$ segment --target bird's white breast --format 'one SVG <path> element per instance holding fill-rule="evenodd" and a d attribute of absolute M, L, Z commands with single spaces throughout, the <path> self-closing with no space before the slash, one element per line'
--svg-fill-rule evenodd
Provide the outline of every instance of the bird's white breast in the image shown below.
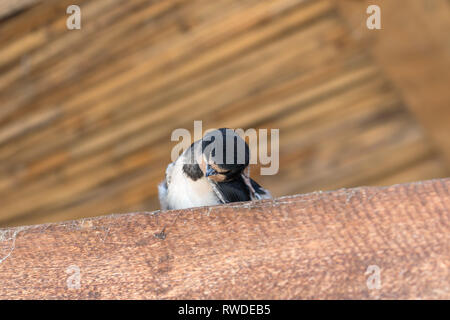
<path fill-rule="evenodd" d="M 194 181 L 185 175 L 182 169 L 182 161 L 178 161 L 174 163 L 174 167 L 171 173 L 170 182 L 168 186 L 167 201 L 171 209 L 183 209 L 193 207 L 215 205 L 220 203 L 212 188 L 210 182 L 208 182 L 207 178 L 203 177 Z"/>

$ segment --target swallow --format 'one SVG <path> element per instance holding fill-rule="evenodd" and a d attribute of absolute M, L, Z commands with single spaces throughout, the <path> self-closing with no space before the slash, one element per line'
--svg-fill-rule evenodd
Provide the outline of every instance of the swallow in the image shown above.
<path fill-rule="evenodd" d="M 233 129 L 222 128 L 208 133 L 201 139 L 195 142 L 178 157 L 176 161 L 169 164 L 165 173 L 165 179 L 158 186 L 159 199 L 162 210 L 182 209 L 205 206 L 209 206 L 234 202 L 249 201 L 272 198 L 270 193 L 249 177 L 249 166 L 250 152 L 247 144 Z"/>

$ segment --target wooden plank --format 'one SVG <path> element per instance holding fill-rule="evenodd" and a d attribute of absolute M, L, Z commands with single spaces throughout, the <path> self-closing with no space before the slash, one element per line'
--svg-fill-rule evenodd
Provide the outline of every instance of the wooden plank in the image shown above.
<path fill-rule="evenodd" d="M 0 3 L 0 21 L 2 20 L 1 19 L 6 17 L 12 15 L 18 11 L 23 10 L 41 1 L 42 0 L 2 0 Z"/>
<path fill-rule="evenodd" d="M 403 183 L 409 181 L 413 176 L 417 177 L 416 180 L 419 181 L 423 177 L 428 177 L 439 178 L 441 173 L 441 169 L 440 162 L 436 161 L 435 157 L 426 157 L 424 158 L 412 163 L 412 164 L 401 170 L 396 171 L 396 173 L 392 175 L 388 175 L 384 177 L 380 176 L 372 183 L 375 185 L 390 185 L 394 183 Z"/>
<path fill-rule="evenodd" d="M 450 178 L 381 188 L 360 188 L 323 193 L 319 192 L 267 201 L 176 211 L 135 213 L 0 230 L 0 299 L 7 299 L 225 299 L 450 299 L 450 250 Z M 369 265 L 380 269 L 380 289 L 367 286 Z M 80 288 L 69 287 L 68 280 L 73 279 L 73 268 L 80 268 Z"/>
<path fill-rule="evenodd" d="M 68 31 L 65 26 L 67 0 L 48 0 L 0 23 L 0 195 L 0 225 L 7 226 L 66 220 L 106 213 L 154 210 L 158 208 L 157 185 L 163 177 L 173 143 L 169 136 L 175 128 L 192 129 L 194 120 L 202 120 L 204 129 L 218 127 L 271 128 L 280 129 L 280 172 L 274 176 L 258 176 L 258 167 L 252 168 L 252 175 L 276 196 L 360 185 L 375 184 L 381 179 L 397 176 L 402 182 L 449 176 L 444 161 L 430 142 L 427 134 L 410 115 L 405 101 L 371 56 L 366 44 L 353 38 L 332 0 L 313 0 L 260 1 L 256 0 L 129 1 L 113 0 L 79 1 L 83 19 L 81 30 Z M 404 170 L 427 160 L 434 162 L 433 170 Z"/>
<path fill-rule="evenodd" d="M 335 1 L 339 8 L 341 13 L 349 22 L 352 35 L 356 41 L 363 43 L 373 55 L 380 66 L 396 88 L 400 91 L 408 107 L 426 130 L 434 143 L 435 148 L 440 151 L 446 160 L 447 172 L 450 172 L 450 131 L 448 127 L 450 116 L 450 93 L 448 89 L 450 81 L 450 2 L 443 0 L 435 0 L 431 1 L 423 0 L 399 1 L 382 0 L 375 3 L 381 7 L 382 23 L 382 30 L 371 31 L 367 29 L 365 22 L 367 18 L 366 9 L 374 1 Z"/>

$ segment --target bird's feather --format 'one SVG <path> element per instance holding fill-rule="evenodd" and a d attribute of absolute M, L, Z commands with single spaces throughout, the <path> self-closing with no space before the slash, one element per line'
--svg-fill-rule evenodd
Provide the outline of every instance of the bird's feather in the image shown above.
<path fill-rule="evenodd" d="M 161 209 L 162 210 L 169 210 L 169 207 L 167 199 L 168 187 L 166 180 L 165 178 L 158 186 L 158 193 Z"/>
<path fill-rule="evenodd" d="M 252 186 L 255 192 L 257 199 L 272 199 L 272 196 L 269 191 L 261 186 L 255 181 L 253 179 L 249 178 Z"/>
<path fill-rule="evenodd" d="M 249 201 L 251 200 L 250 193 L 249 189 L 242 178 L 240 176 L 239 178 L 229 181 L 218 183 L 215 184 L 216 188 L 215 188 L 220 194 L 220 199 L 221 197 L 225 203 L 234 202 Z"/>
<path fill-rule="evenodd" d="M 226 182 L 214 183 L 214 189 L 216 193 L 219 193 L 217 198 L 222 199 L 221 203 L 237 202 L 254 200 L 265 199 L 272 199 L 271 194 L 252 179 L 245 176 L 246 175 L 242 175 L 234 179 Z"/>

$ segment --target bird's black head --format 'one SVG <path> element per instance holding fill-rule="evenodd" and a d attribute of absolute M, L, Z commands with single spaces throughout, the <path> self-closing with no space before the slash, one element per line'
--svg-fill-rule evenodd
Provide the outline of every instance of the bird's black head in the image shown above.
<path fill-rule="evenodd" d="M 230 180 L 242 174 L 243 170 L 249 165 L 250 153 L 248 145 L 246 143 L 233 129 L 222 128 L 206 133 L 202 140 L 202 151 L 205 162 L 204 164 L 199 166 L 207 177 L 218 182 Z"/>

